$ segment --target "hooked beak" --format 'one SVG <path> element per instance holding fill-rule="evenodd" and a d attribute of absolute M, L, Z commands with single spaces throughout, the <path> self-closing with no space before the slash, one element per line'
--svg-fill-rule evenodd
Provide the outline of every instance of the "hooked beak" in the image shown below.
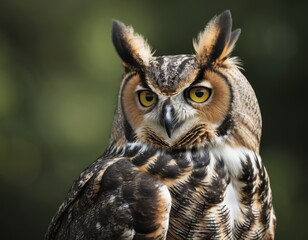
<path fill-rule="evenodd" d="M 174 107 L 172 105 L 170 101 L 170 99 L 168 99 L 163 105 L 162 109 L 161 122 L 162 124 L 165 128 L 168 136 L 171 138 L 172 134 L 174 131 L 177 125 L 178 120 L 177 119 L 175 113 Z"/>

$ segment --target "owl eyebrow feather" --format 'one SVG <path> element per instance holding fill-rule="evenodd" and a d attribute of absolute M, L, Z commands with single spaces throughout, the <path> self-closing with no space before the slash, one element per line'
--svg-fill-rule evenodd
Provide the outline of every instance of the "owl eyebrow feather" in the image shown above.
<path fill-rule="evenodd" d="M 206 67 L 204 66 L 202 67 L 201 67 L 196 76 L 194 80 L 190 85 L 190 86 L 195 85 L 201 83 L 204 78 L 204 74 L 206 70 Z"/>
<path fill-rule="evenodd" d="M 126 77 L 125 78 L 123 87 L 135 76 L 139 75 L 140 79 L 141 86 L 146 89 L 151 89 L 148 84 L 146 80 L 146 75 L 144 71 L 140 69 L 137 70 L 139 71 L 136 70 L 132 72 L 132 71 L 126 73 Z"/>
<path fill-rule="evenodd" d="M 151 89 L 148 84 L 146 80 L 145 74 L 143 73 L 144 74 L 140 74 L 140 80 L 142 87 L 146 88 L 147 89 Z"/>

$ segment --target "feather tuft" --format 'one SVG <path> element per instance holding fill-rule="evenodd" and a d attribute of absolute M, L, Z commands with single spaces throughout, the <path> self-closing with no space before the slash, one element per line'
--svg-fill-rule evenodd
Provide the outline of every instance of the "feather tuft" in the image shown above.
<path fill-rule="evenodd" d="M 228 58 L 235 46 L 235 44 L 239 37 L 241 30 L 237 29 L 231 32 L 232 26 L 232 18 L 229 9 L 221 14 L 215 17 L 209 22 L 205 28 L 199 35 L 197 39 L 193 41 L 193 45 L 195 50 L 198 61 L 203 65 L 212 65 L 217 63 L 222 62 Z"/>
<path fill-rule="evenodd" d="M 132 27 L 124 25 L 123 23 L 117 20 L 113 20 L 112 33 L 112 37 L 113 43 L 119 55 L 123 61 L 125 66 L 129 68 L 141 68 L 149 65 L 149 62 L 152 56 L 151 48 L 145 39 L 140 35 L 134 32 L 134 30 Z"/>

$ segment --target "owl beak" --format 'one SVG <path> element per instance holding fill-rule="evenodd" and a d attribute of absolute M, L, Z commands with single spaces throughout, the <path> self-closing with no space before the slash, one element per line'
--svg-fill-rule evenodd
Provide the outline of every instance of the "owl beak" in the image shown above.
<path fill-rule="evenodd" d="M 164 127 L 165 127 L 168 137 L 171 138 L 172 134 L 174 131 L 177 124 L 177 119 L 175 113 L 174 107 L 172 105 L 170 101 L 170 99 L 167 99 L 162 108 L 161 122 Z"/>

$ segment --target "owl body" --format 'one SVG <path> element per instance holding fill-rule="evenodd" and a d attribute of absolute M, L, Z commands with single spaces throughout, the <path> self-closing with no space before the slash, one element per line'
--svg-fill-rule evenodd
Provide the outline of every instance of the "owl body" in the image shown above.
<path fill-rule="evenodd" d="M 229 56 L 240 34 L 239 30 L 231 31 L 231 14 L 227 10 L 210 22 L 194 44 L 196 54 L 153 57 L 148 45 L 140 35 L 134 33 L 133 29 L 117 21 L 113 24 L 113 41 L 116 49 L 123 61 L 125 72 L 121 86 L 109 145 L 105 153 L 82 173 L 73 185 L 66 200 L 61 206 L 51 223 L 45 239 L 274 239 L 275 217 L 272 205 L 272 196 L 268 176 L 259 154 L 262 121 L 258 104 L 255 94 L 249 83 L 239 70 L 237 59 Z"/>

